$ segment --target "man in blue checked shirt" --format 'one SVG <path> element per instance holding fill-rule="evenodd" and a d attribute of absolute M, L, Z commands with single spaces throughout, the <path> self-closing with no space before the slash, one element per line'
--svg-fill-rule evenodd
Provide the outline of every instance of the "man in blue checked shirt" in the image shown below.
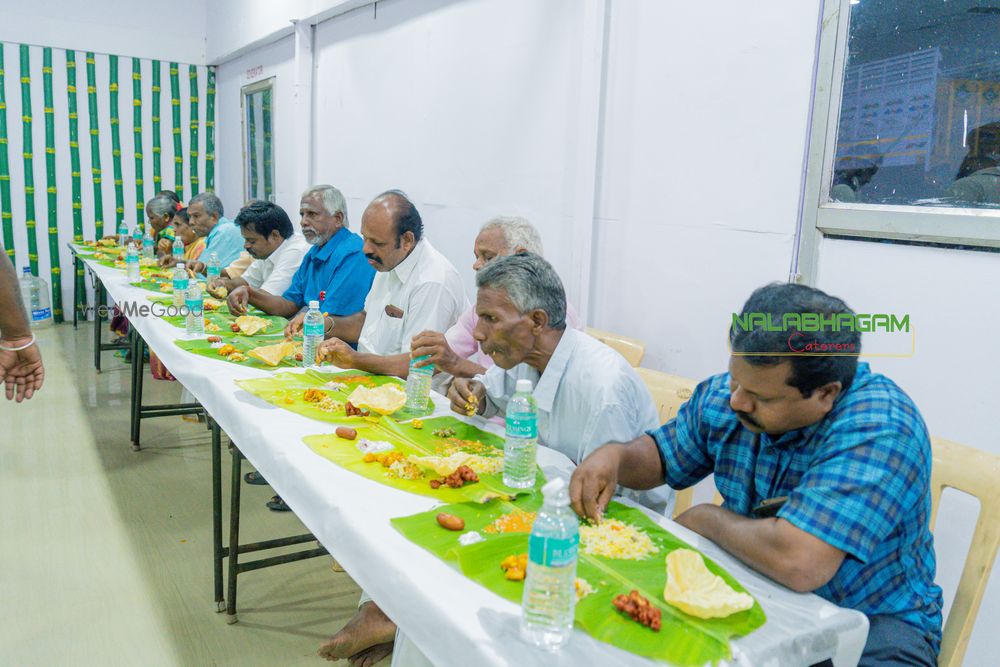
<path fill-rule="evenodd" d="M 795 330 L 773 331 L 734 324 L 730 331 L 731 354 L 728 372 L 703 381 L 672 421 L 630 442 L 609 444 L 597 450 L 575 470 L 571 483 L 572 506 L 579 514 L 599 518 L 618 485 L 643 490 L 664 483 L 681 490 L 713 473 L 724 506 L 698 505 L 679 516 L 676 521 L 713 541 L 760 572 L 796 591 L 812 592 L 840 606 L 859 610 L 868 616 L 871 627 L 860 665 L 936 665 L 941 635 L 941 589 L 933 583 L 936 563 L 929 527 L 931 451 L 927 428 L 911 399 L 889 379 L 870 370 L 852 354 L 787 354 L 813 340 L 860 354 L 860 332 L 847 330 L 810 333 Z M 785 313 L 854 314 L 841 300 L 812 288 L 793 284 L 774 284 L 755 290 L 740 313 L 766 313 L 773 322 L 783 322 Z"/>

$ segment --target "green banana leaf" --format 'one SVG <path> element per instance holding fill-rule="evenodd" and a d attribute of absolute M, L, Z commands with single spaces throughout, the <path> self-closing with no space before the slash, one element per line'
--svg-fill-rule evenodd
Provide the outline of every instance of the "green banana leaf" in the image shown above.
<path fill-rule="evenodd" d="M 653 522 L 642 511 L 612 502 L 605 515 L 637 526 L 646 532 L 660 551 L 643 560 L 618 560 L 579 553 L 577 577 L 586 580 L 595 590 L 576 605 L 575 622 L 578 627 L 597 639 L 633 653 L 677 665 L 702 665 L 730 657 L 729 637 L 746 635 L 765 623 L 765 614 L 757 601 L 752 608 L 723 619 L 700 619 L 686 614 L 663 601 L 662 592 L 666 584 L 665 556 L 676 548 L 693 548 Z M 498 564 L 508 555 L 527 553 L 528 537 L 527 533 L 488 534 L 480 531 L 499 516 L 515 509 L 535 512 L 542 502 L 538 492 L 512 501 L 495 501 L 485 505 L 455 504 L 391 521 L 394 527 L 407 538 L 455 566 L 468 577 L 504 598 L 520 603 L 524 584 L 507 580 Z M 656 632 L 631 620 L 613 607 L 612 600 L 619 594 L 628 594 L 633 588 L 661 610 L 661 630 Z M 435 518 L 440 511 L 462 517 L 467 531 L 479 531 L 485 541 L 462 547 L 457 540 L 460 534 L 440 527 Z M 740 583 L 710 559 L 705 558 L 706 566 L 738 591 L 746 592 Z"/>
<path fill-rule="evenodd" d="M 257 359 L 250 357 L 243 361 L 232 361 L 219 355 L 217 348 L 213 348 L 211 343 L 203 338 L 198 339 L 178 339 L 174 341 L 175 345 L 186 351 L 226 363 L 231 363 L 242 366 L 264 370 L 273 370 L 279 367 L 299 367 L 302 362 L 295 361 L 293 357 L 286 357 L 275 368 Z M 231 335 L 223 342 L 233 345 L 244 354 L 259 346 L 274 344 L 275 339 L 257 336 L 249 337 L 238 335 Z"/>
<path fill-rule="evenodd" d="M 313 419 L 339 424 L 346 418 L 342 410 L 335 413 L 321 410 L 314 404 L 302 400 L 302 393 L 307 389 L 319 389 L 337 401 L 344 402 L 359 385 L 374 387 L 390 383 L 397 384 L 401 389 L 406 385 L 398 378 L 371 374 L 361 371 L 351 370 L 336 372 L 327 372 L 311 369 L 303 373 L 278 373 L 270 377 L 236 381 L 238 385 L 248 392 L 272 404 Z M 407 418 L 421 415 L 409 413 L 401 410 L 395 414 L 400 418 Z M 343 384 L 347 387 L 341 390 L 326 385 L 332 382 Z M 434 409 L 430 406 L 421 414 L 430 414 Z"/>
<path fill-rule="evenodd" d="M 307 436 L 302 440 L 318 454 L 348 470 L 369 479 L 394 488 L 452 503 L 483 503 L 496 498 L 512 498 L 519 495 L 531 493 L 531 489 L 514 489 L 503 484 L 501 473 L 479 474 L 479 481 L 459 488 L 443 486 L 433 490 L 428 481 L 439 477 L 433 470 L 425 469 L 425 478 L 413 480 L 402 479 L 387 475 L 386 468 L 377 462 L 365 463 L 361 452 L 356 445 L 360 439 L 378 440 L 390 442 L 396 450 L 405 455 L 425 456 L 437 454 L 439 445 L 413 441 L 404 435 L 399 424 L 388 418 L 381 418 L 375 424 L 367 419 L 353 418 L 351 425 L 358 433 L 358 440 L 346 440 L 333 434 Z M 486 441 L 496 437 L 484 432 L 465 431 L 472 440 Z M 544 479 L 540 470 L 535 483 L 539 489 Z M 352 421 L 341 418 L 341 422 Z"/>

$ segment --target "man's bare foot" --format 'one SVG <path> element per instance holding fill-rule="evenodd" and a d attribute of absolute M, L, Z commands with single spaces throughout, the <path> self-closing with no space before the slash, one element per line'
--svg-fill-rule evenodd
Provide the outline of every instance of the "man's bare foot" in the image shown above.
<path fill-rule="evenodd" d="M 395 639 L 396 626 L 373 601 L 369 601 L 361 606 L 353 618 L 338 632 L 319 648 L 318 655 L 330 661 L 351 657 L 379 644 L 391 644 Z"/>
<path fill-rule="evenodd" d="M 370 647 L 350 657 L 349 662 L 352 667 L 372 667 L 388 656 L 392 655 L 393 646 L 393 642 L 388 642 Z"/>

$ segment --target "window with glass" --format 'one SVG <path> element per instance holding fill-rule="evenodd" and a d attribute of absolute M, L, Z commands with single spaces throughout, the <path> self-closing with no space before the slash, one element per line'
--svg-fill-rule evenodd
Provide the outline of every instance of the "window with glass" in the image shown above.
<path fill-rule="evenodd" d="M 833 167 L 828 174 L 828 201 L 867 204 L 978 208 L 1000 208 L 1000 0 L 852 0 L 849 4 L 849 18 Z"/>
<path fill-rule="evenodd" d="M 255 200 L 274 201 L 273 130 L 273 78 L 244 87 L 242 91 L 244 131 L 244 176 L 246 201 Z"/>

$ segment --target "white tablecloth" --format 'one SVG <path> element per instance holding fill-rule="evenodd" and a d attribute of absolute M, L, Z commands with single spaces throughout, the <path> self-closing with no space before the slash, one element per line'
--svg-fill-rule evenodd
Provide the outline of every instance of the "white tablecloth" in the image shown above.
<path fill-rule="evenodd" d="M 191 392 L 317 538 L 435 666 L 450 665 L 651 665 L 655 663 L 604 644 L 577 630 L 567 648 L 554 655 L 535 650 L 517 639 L 519 606 L 485 590 L 425 550 L 406 540 L 391 527 L 390 519 L 432 509 L 436 501 L 380 485 L 349 472 L 312 452 L 301 440 L 306 435 L 332 432 L 334 427 L 273 406 L 235 387 L 234 380 L 269 375 L 268 371 L 246 368 L 185 352 L 173 343 L 184 331 L 154 317 L 131 319 L 131 324 L 172 373 Z M 660 516 L 659 523 L 718 562 L 742 582 L 761 604 L 769 619 L 759 630 L 732 642 L 734 665 L 806 665 L 832 657 L 837 667 L 856 664 L 867 636 L 867 619 L 859 612 L 842 609 L 814 595 L 793 593 L 754 572 L 705 539 Z M 123 272 L 86 260 L 87 267 L 98 276 L 115 302 L 134 301 L 147 304 L 151 292 L 129 285 Z M 571 470 L 571 462 L 558 452 L 539 447 L 539 463 L 549 474 Z M 438 413 L 447 414 L 446 401 L 435 395 Z"/>

